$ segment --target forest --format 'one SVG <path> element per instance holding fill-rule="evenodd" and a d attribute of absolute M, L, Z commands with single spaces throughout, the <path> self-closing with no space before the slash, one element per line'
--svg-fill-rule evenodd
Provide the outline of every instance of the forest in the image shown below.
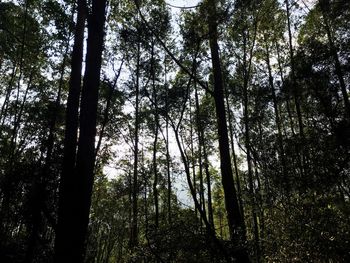
<path fill-rule="evenodd" d="M 48 0 L 0 0 L 0 262 L 8 263 L 186 263 L 290 263 L 350 263 L 350 0 Z"/>

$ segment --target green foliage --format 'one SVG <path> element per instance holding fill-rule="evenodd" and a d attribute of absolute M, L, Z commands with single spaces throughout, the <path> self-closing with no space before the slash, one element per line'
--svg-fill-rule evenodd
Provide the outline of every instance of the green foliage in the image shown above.
<path fill-rule="evenodd" d="M 252 262 L 350 262 L 350 158 L 350 123 L 345 100 L 349 96 L 350 62 L 350 4 L 346 1 L 321 0 L 306 8 L 307 2 L 298 4 L 293 1 L 215 1 L 218 10 L 217 21 L 222 73 L 227 99 L 226 112 L 232 114 L 227 122 L 229 128 L 232 160 L 236 159 L 237 167 L 233 166 L 236 191 L 244 218 L 247 242 L 231 241 L 220 173 L 216 110 L 212 92 L 213 80 L 208 28 L 208 1 L 199 2 L 199 7 L 181 10 L 177 16 L 165 1 L 139 1 L 139 11 L 133 1 L 122 0 L 109 2 L 99 98 L 96 142 L 101 142 L 95 165 L 95 182 L 91 205 L 89 232 L 85 262 L 227 262 L 222 251 L 235 255 L 238 246 L 247 248 Z M 0 6 L 0 262 L 53 262 L 59 179 L 62 172 L 65 112 L 68 97 L 69 69 L 76 15 L 74 1 L 1 1 Z M 214 232 L 208 231 L 201 214 L 193 207 L 184 173 L 184 163 L 188 166 L 196 197 L 209 220 L 209 201 L 212 201 Z M 136 197 L 139 241 L 137 245 L 131 244 L 133 193 Z M 133 187 L 134 156 L 138 157 L 136 168 L 138 186 Z M 182 160 L 175 140 L 174 129 L 178 134 L 184 156 Z M 139 150 L 135 152 L 135 136 L 138 124 Z M 157 218 L 155 206 L 157 192 L 159 213 Z M 289 44 L 288 17 L 292 38 Z M 250 175 L 248 169 L 248 149 L 250 154 Z M 341 78 L 345 84 L 345 93 L 341 88 Z M 175 64 L 169 53 L 178 59 Z M 290 15 L 285 11 L 288 2 Z M 136 124 L 136 106 L 139 110 Z M 140 104 L 135 105 L 137 94 Z"/>

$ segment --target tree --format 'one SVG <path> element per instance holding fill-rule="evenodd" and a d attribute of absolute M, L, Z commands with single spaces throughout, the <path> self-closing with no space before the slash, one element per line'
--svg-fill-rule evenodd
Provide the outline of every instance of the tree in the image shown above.
<path fill-rule="evenodd" d="M 65 203 L 61 203 L 58 222 L 58 229 L 63 232 L 57 232 L 57 236 L 55 246 L 55 262 L 83 262 L 85 251 L 85 242 L 89 220 L 89 214 L 94 176 L 95 154 L 95 146 L 96 126 L 97 112 L 98 92 L 100 80 L 100 73 L 102 58 L 104 31 L 106 1 L 92 1 L 91 14 L 88 20 L 88 38 L 87 43 L 86 66 L 84 77 L 84 82 L 82 90 L 80 112 L 80 129 L 77 154 L 75 167 L 71 172 L 70 178 L 71 182 L 62 186 L 60 193 L 62 199 L 69 200 L 70 204 Z"/>
<path fill-rule="evenodd" d="M 217 14 L 215 1 L 208 1 L 209 13 L 208 19 L 209 35 L 209 39 L 212 61 L 214 84 L 214 95 L 218 134 L 219 140 L 220 161 L 221 169 L 222 183 L 225 195 L 225 203 L 227 214 L 231 238 L 240 242 L 244 245 L 245 239 L 245 232 L 244 221 L 239 206 L 234 183 L 229 148 L 228 131 L 226 121 L 226 117 L 224 95 L 224 91 L 222 77 L 221 64 L 219 54 L 217 23 Z M 250 262 L 247 251 L 244 248 L 236 254 L 237 260 L 241 262 Z"/>

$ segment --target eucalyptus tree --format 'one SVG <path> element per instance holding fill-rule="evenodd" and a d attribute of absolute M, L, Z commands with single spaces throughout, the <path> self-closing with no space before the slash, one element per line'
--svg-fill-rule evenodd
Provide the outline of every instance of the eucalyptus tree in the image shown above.
<path fill-rule="evenodd" d="M 233 176 L 229 147 L 228 133 L 224 97 L 224 88 L 218 41 L 219 36 L 218 33 L 218 18 L 217 3 L 214 1 L 205 2 L 208 9 L 207 20 L 208 31 L 213 77 L 213 84 L 214 88 L 213 93 L 216 114 L 218 138 L 219 142 L 220 164 L 222 183 L 224 191 L 225 203 L 231 239 L 236 242 L 238 242 L 238 246 L 243 246 L 234 255 L 238 261 L 245 262 L 250 262 L 249 256 L 244 244 L 246 239 L 245 229 L 243 216 L 239 207 Z"/>
<path fill-rule="evenodd" d="M 164 74 L 162 65 L 160 63 L 163 59 L 163 54 L 160 52 L 159 45 L 153 35 L 148 40 L 150 43 L 148 50 L 150 54 L 149 65 L 150 85 L 151 89 L 147 93 L 151 94 L 151 100 L 153 115 L 153 135 L 154 139 L 153 144 L 153 189 L 155 216 L 155 227 L 159 228 L 159 213 L 160 215 L 159 206 L 159 196 L 158 189 L 160 189 L 160 181 L 162 180 L 157 163 L 159 162 L 157 155 L 159 146 L 158 139 L 159 133 L 162 133 L 161 120 L 160 118 L 159 105 L 163 103 L 160 99 L 163 92 L 160 91 L 164 88 L 163 79 L 160 77 Z M 161 1 L 156 5 L 152 2 L 149 14 L 148 22 L 152 27 L 156 29 L 155 33 L 163 39 L 167 39 L 171 30 L 170 23 L 170 16 L 169 11 L 163 1 Z"/>
<path fill-rule="evenodd" d="M 84 79 L 84 83 L 82 88 L 79 124 L 79 136 L 75 167 L 70 171 L 70 178 L 63 178 L 67 181 L 60 188 L 60 195 L 61 203 L 59 204 L 58 221 L 58 229 L 55 244 L 55 262 L 83 262 L 85 253 L 85 242 L 89 220 L 89 214 L 94 176 L 95 154 L 95 143 L 98 95 L 104 38 L 104 30 L 106 1 L 92 1 L 91 10 L 88 23 L 88 34 L 86 60 Z M 82 8 L 78 13 L 84 11 Z M 80 75 L 80 71 L 75 73 Z M 80 189 L 78 193 L 76 189 Z M 61 201 L 68 200 L 65 202 Z"/>
<path fill-rule="evenodd" d="M 139 202 L 139 187 L 141 179 L 139 176 L 139 156 L 140 154 L 139 147 L 140 127 L 141 123 L 140 112 L 142 96 L 141 91 L 143 83 L 143 78 L 144 76 L 142 66 L 144 59 L 142 56 L 143 46 L 142 28 L 140 20 L 136 12 L 132 12 L 132 10 L 128 10 L 127 17 L 129 21 L 125 19 L 124 29 L 121 33 L 122 42 L 128 47 L 121 51 L 126 53 L 127 66 L 130 66 L 130 72 L 132 72 L 132 78 L 128 84 L 127 84 L 131 90 L 131 96 L 134 97 L 134 101 L 133 105 L 134 111 L 133 123 L 131 132 L 133 133 L 133 168 L 131 196 L 132 198 L 132 216 L 130 230 L 130 248 L 134 249 L 139 244 L 139 224 L 138 220 L 139 216 L 139 210 L 138 206 Z"/>
<path fill-rule="evenodd" d="M 257 180 L 254 175 L 253 150 L 251 136 L 252 138 L 252 119 L 251 115 L 252 93 L 250 92 L 252 84 L 252 76 L 254 73 L 254 59 L 256 47 L 256 41 L 258 33 L 258 27 L 261 17 L 261 10 L 259 2 L 254 1 L 247 3 L 239 1 L 235 5 L 236 9 L 234 12 L 236 26 L 231 29 L 231 37 L 235 41 L 233 45 L 240 51 L 236 66 L 238 75 L 241 80 L 240 84 L 242 96 L 243 120 L 242 120 L 244 128 L 244 141 L 247 165 L 248 182 L 249 190 L 249 196 L 252 212 L 253 228 L 256 258 L 259 262 L 260 258 L 260 249 L 258 217 L 256 206 L 257 206 L 257 192 L 260 190 L 255 188 L 255 180 Z"/>

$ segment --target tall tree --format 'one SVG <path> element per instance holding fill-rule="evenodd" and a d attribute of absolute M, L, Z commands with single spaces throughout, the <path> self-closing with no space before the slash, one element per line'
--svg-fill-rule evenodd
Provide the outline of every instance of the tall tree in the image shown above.
<path fill-rule="evenodd" d="M 231 238 L 236 241 L 241 242 L 242 248 L 235 256 L 237 257 L 237 261 L 242 262 L 250 262 L 249 256 L 244 244 L 246 239 L 244 223 L 239 206 L 235 187 L 233 177 L 229 147 L 228 132 L 226 120 L 224 93 L 221 65 L 219 53 L 218 36 L 217 24 L 218 20 L 216 8 L 216 2 L 212 0 L 207 1 L 209 14 L 208 17 L 209 37 L 210 49 L 211 53 L 212 69 L 214 81 L 214 97 L 219 141 L 220 163 L 222 183 L 224 190 L 227 215 Z"/>
<path fill-rule="evenodd" d="M 99 88 L 103 46 L 106 4 L 105 0 L 100 1 L 94 0 L 91 7 L 91 13 L 88 18 L 88 33 L 86 62 L 83 87 L 82 90 L 80 112 L 80 128 L 78 146 L 75 169 L 70 171 L 69 183 L 62 186 L 60 190 L 61 199 L 69 201 L 60 203 L 58 223 L 58 230 L 55 245 L 55 262 L 83 262 L 85 253 L 85 244 L 89 219 L 89 214 L 91 202 L 91 198 L 94 176 L 96 123 L 97 113 L 98 92 Z"/>

